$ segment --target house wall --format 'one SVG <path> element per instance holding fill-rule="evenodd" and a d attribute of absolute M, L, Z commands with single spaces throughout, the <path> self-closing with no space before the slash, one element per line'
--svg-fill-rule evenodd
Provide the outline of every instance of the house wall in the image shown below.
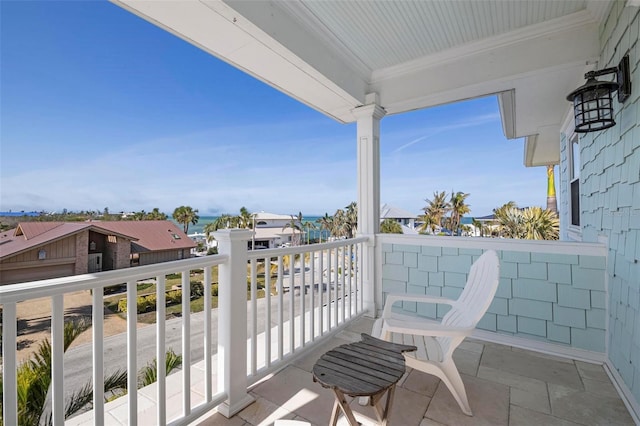
<path fill-rule="evenodd" d="M 616 126 L 604 131 L 582 135 L 580 139 L 581 168 L 580 172 L 582 241 L 593 242 L 604 236 L 608 239 L 608 257 L 606 270 L 608 281 L 608 356 L 611 363 L 629 389 L 636 403 L 640 406 L 640 124 L 640 21 L 640 7 L 625 7 L 627 0 L 621 0 L 614 3 L 605 22 L 600 29 L 601 54 L 597 69 L 616 66 L 624 55 L 629 52 L 632 78 L 632 95 L 623 105 L 614 100 Z M 561 149 L 562 208 L 566 213 L 567 142 L 563 134 Z"/>
<path fill-rule="evenodd" d="M 105 240 L 105 246 L 103 254 L 103 270 L 110 270 L 126 268 L 130 267 L 131 240 L 119 237 L 114 237 L 116 242 L 110 242 L 108 236 Z"/>
<path fill-rule="evenodd" d="M 145 265 L 176 260 L 185 259 L 190 257 L 190 249 L 182 249 L 180 250 L 171 250 L 152 252 L 144 253 L 140 253 L 140 266 Z M 183 252 L 181 256 L 179 252 Z"/>
<path fill-rule="evenodd" d="M 84 274 L 88 272 L 88 261 L 89 239 L 89 232 L 85 231 L 75 235 L 75 241 L 76 247 L 75 251 L 76 255 L 76 260 L 74 270 L 74 275 Z"/>
<path fill-rule="evenodd" d="M 606 340 L 606 302 L 604 279 L 606 264 L 606 249 L 600 244 L 513 241 L 492 239 L 421 236 L 403 241 L 382 237 L 382 301 L 385 293 L 402 293 L 425 294 L 457 299 L 464 288 L 471 265 L 482 253 L 484 249 L 494 248 L 500 256 L 500 281 L 496 295 L 487 312 L 478 324 L 478 328 L 511 336 L 567 346 L 572 348 L 604 353 Z M 404 302 L 402 309 L 431 318 L 442 318 L 449 308 L 447 305 L 418 305 Z"/>
<path fill-rule="evenodd" d="M 5 284 L 60 277 L 62 276 L 73 275 L 76 269 L 77 235 L 73 235 L 5 259 L 0 262 L 0 284 Z M 45 250 L 46 254 L 46 259 L 39 259 L 38 254 L 40 250 Z"/>

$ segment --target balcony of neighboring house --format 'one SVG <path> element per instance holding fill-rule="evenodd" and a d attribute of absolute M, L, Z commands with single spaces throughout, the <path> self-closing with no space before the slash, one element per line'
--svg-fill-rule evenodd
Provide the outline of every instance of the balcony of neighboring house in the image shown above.
<path fill-rule="evenodd" d="M 379 310 L 386 293 L 409 292 L 456 298 L 460 294 L 472 262 L 487 248 L 500 253 L 500 282 L 495 298 L 474 334 L 455 351 L 454 359 L 466 386 L 474 417 L 465 416 L 440 380 L 411 368 L 400 381 L 393 403 L 391 424 L 415 425 L 504 424 L 634 424 L 607 358 L 607 316 L 605 281 L 607 250 L 604 244 L 379 234 L 374 247 L 376 283 L 369 287 L 366 261 L 367 237 L 321 244 L 254 251 L 245 250 L 252 231 L 231 230 L 217 234 L 221 254 L 116 271 L 1 287 L 3 315 L 3 404 L 5 424 L 15 424 L 17 403 L 16 378 L 17 305 L 31 299 L 44 298 L 51 302 L 52 378 L 51 389 L 54 424 L 199 424 L 266 425 L 278 419 L 295 419 L 320 425 L 329 423 L 334 394 L 313 381 L 311 370 L 318 357 L 337 345 L 360 340 L 360 333 L 371 333 L 372 317 L 366 306 Z M 103 288 L 127 281 L 126 302 L 136 305 L 137 281 L 154 277 L 159 284 L 174 273 L 182 277 L 182 309 L 189 314 L 150 325 L 139 323 L 135 310 L 128 310 L 126 333 L 104 337 Z M 157 382 L 105 403 L 102 378 L 117 367 L 135 373 L 154 359 L 163 361 L 168 348 L 182 355 L 182 367 L 168 375 L 159 367 Z M 65 309 L 65 297 L 79 291 L 93 293 L 91 341 L 65 351 L 62 342 L 63 323 L 72 313 Z M 65 397 L 87 382 L 96 383 L 94 407 L 64 421 Z M 189 291 L 193 270 L 203 270 L 205 301 L 204 311 L 191 313 Z M 402 306 L 406 313 L 440 319 L 445 312 L 442 306 Z M 349 401 L 361 424 L 376 424 L 372 409 Z M 157 319 L 164 319 L 166 296 L 163 286 L 156 289 Z M 128 375 L 128 388 L 138 389 L 137 374 Z"/>

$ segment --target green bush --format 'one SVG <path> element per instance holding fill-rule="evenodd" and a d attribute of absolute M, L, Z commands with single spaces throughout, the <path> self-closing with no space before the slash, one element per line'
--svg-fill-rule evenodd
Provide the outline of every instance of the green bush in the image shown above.
<path fill-rule="evenodd" d="M 173 290 L 166 293 L 166 300 L 167 304 L 174 304 L 181 303 L 182 299 L 182 291 L 180 290 Z"/>
<path fill-rule="evenodd" d="M 190 283 L 190 294 L 191 298 L 195 298 L 202 297 L 204 294 L 204 285 L 199 281 L 192 280 Z"/>
<path fill-rule="evenodd" d="M 121 299 L 118 301 L 118 305 L 117 309 L 119 313 L 120 312 L 126 313 L 127 311 L 127 299 Z"/>

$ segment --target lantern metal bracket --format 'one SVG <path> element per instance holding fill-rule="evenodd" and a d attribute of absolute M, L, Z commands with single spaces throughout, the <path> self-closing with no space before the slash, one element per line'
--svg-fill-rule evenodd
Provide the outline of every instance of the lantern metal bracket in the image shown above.
<path fill-rule="evenodd" d="M 618 102 L 621 103 L 625 102 L 627 98 L 631 95 L 631 83 L 630 72 L 629 55 L 627 54 L 621 60 L 617 67 L 612 67 L 599 70 L 590 71 L 584 74 L 584 78 L 588 80 L 589 79 L 608 74 L 616 74 L 616 82 L 618 83 L 617 96 Z"/>

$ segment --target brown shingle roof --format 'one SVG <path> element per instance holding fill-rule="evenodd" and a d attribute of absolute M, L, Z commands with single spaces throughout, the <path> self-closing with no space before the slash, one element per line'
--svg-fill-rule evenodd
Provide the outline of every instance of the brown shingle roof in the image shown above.
<path fill-rule="evenodd" d="M 0 234 L 0 259 L 13 256 L 36 247 L 73 235 L 87 229 L 91 229 L 101 233 L 106 231 L 96 226 L 96 222 L 24 222 L 18 224 L 17 229 L 6 231 Z M 120 237 L 128 239 L 134 239 L 136 238 L 120 233 Z"/>
<path fill-rule="evenodd" d="M 95 222 L 24 222 L 19 224 L 17 228 L 0 233 L 0 259 L 15 255 L 31 249 L 69 236 L 87 229 L 103 234 L 114 234 L 122 238 L 132 240 L 132 252 L 141 252 L 182 249 L 189 249 L 196 247 L 196 243 L 187 236 L 180 228 L 170 221 L 125 221 L 103 222 L 93 221 Z"/>
<path fill-rule="evenodd" d="M 159 221 L 125 221 L 99 222 L 98 226 L 104 229 L 123 234 L 133 236 L 138 241 L 132 242 L 132 252 L 141 252 L 165 250 L 172 250 L 184 248 L 189 249 L 196 247 L 196 243 L 183 232 L 180 228 L 170 221 Z"/>

